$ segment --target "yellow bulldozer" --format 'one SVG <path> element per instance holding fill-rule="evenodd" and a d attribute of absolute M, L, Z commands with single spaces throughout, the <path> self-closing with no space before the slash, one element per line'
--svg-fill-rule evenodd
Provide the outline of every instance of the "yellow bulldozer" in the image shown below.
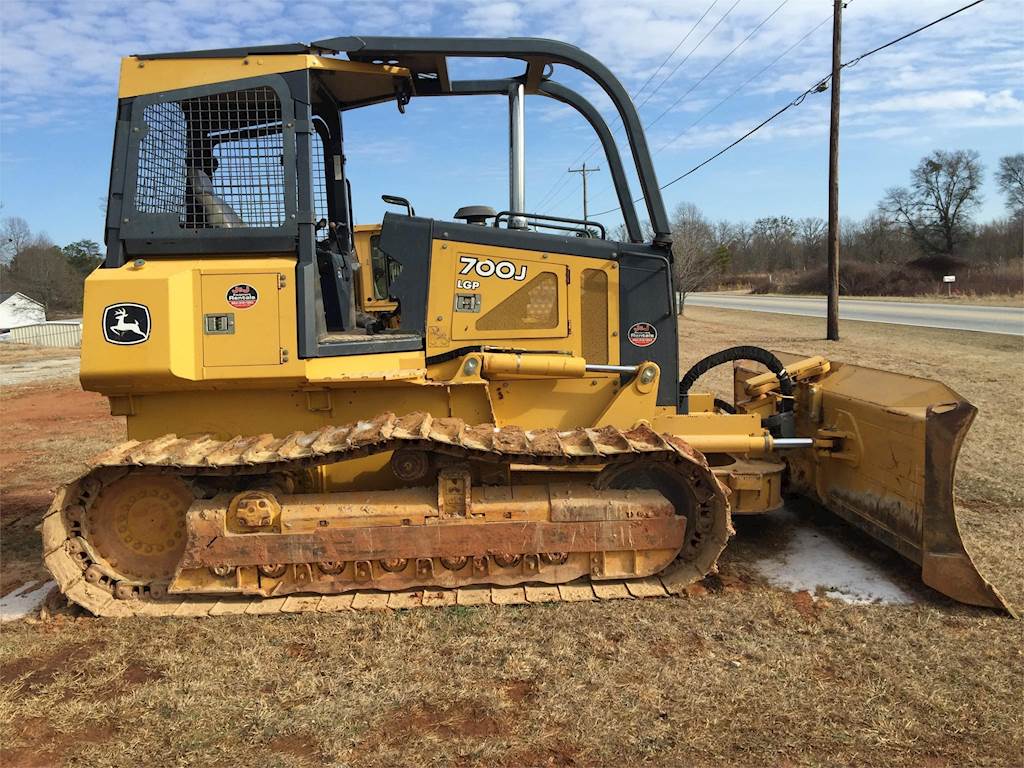
<path fill-rule="evenodd" d="M 122 60 L 106 223 L 106 262 L 85 281 L 81 385 L 108 397 L 112 414 L 126 417 L 128 441 L 99 457 L 89 472 L 60 489 L 42 524 L 45 563 L 69 600 L 98 615 L 189 615 L 598 599 L 674 595 L 711 572 L 733 532 L 732 516 L 764 514 L 782 506 L 784 493 L 807 496 L 920 565 L 924 582 L 960 602 L 1006 608 L 997 591 L 979 575 L 958 534 L 952 495 L 956 457 L 976 409 L 943 384 L 814 357 L 805 359 L 741 345 L 702 359 L 680 378 L 670 229 L 637 110 L 614 74 L 574 45 L 543 39 L 344 37 L 303 44 L 130 56 Z M 345 112 L 388 101 L 404 112 L 414 97 L 508 96 L 510 187 L 507 210 L 468 205 L 450 221 L 419 217 L 405 197 L 383 196 L 398 207 L 378 224 L 355 225 L 342 130 Z M 527 211 L 524 200 L 523 113 L 525 96 L 551 98 L 577 111 L 593 128 L 603 148 L 625 223 L 621 241 L 610 240 L 601 224 Z M 620 153 L 603 116 L 582 95 L 553 79 L 556 67 L 575 69 L 606 93 L 622 123 L 652 236 L 647 242 Z M 522 76 L 490 80 L 452 80 L 447 62 L 462 57 L 504 58 L 524 63 Z M 732 403 L 692 389 L 701 375 L 719 364 L 735 368 Z"/>

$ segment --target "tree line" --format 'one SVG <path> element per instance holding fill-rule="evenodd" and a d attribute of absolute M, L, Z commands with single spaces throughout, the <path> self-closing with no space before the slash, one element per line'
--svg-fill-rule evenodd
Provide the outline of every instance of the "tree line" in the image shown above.
<path fill-rule="evenodd" d="M 976 150 L 934 150 L 911 169 L 909 185 L 888 189 L 874 212 L 860 220 L 842 219 L 840 233 L 840 266 L 841 292 L 850 295 L 910 295 L 934 292 L 943 275 L 955 273 L 960 291 L 979 293 L 1018 293 L 1024 290 L 1024 153 L 1001 157 L 994 178 L 1006 202 L 1006 217 L 979 224 L 975 219 L 980 202 L 985 169 Z M 792 218 L 785 216 L 762 217 L 753 222 L 711 221 L 692 203 L 684 203 L 676 208 L 672 220 L 676 289 L 684 293 L 703 289 L 748 286 L 758 292 L 824 293 L 827 222 L 821 217 Z"/>
<path fill-rule="evenodd" d="M 79 240 L 64 246 L 56 246 L 45 233 L 33 233 L 26 221 L 19 217 L 6 217 L 0 224 L 0 285 L 4 292 L 20 292 L 42 303 L 50 315 L 73 315 L 82 313 L 83 279 L 102 263 L 103 257 L 98 243 L 87 239 Z"/>

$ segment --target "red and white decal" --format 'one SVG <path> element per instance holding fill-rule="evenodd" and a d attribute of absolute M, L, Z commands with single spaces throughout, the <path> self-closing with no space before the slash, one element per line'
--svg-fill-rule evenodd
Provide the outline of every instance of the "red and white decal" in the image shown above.
<path fill-rule="evenodd" d="M 649 346 L 655 342 L 657 338 L 657 330 L 652 324 L 644 322 L 639 322 L 630 327 L 627 336 L 630 343 L 638 347 L 645 347 Z"/>
<path fill-rule="evenodd" d="M 246 309 L 251 307 L 257 303 L 258 299 L 258 294 L 255 288 L 248 284 L 236 284 L 229 288 L 226 295 L 227 303 L 235 309 Z"/>

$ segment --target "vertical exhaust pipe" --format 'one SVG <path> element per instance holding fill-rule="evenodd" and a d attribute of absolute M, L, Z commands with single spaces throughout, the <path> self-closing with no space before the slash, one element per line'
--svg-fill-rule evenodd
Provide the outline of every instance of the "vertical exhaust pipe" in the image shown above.
<path fill-rule="evenodd" d="M 524 84 L 519 83 L 509 86 L 509 210 L 514 213 L 525 212 L 525 147 L 524 114 Z M 511 216 L 509 222 L 509 228 L 526 229 L 526 222 L 523 217 Z"/>

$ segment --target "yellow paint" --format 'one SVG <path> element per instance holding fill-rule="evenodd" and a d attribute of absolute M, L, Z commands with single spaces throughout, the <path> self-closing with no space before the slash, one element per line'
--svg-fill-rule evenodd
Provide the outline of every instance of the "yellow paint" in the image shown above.
<path fill-rule="evenodd" d="M 574 356 L 538 353 L 531 354 L 495 353 L 484 353 L 482 357 L 483 363 L 483 375 L 487 378 L 495 378 L 499 379 L 525 377 L 529 378 L 548 377 L 579 378 L 584 376 L 586 362 L 583 358 Z"/>
<path fill-rule="evenodd" d="M 325 72 L 334 72 L 357 77 L 410 78 L 409 70 L 401 67 L 364 63 L 307 54 L 275 54 L 228 58 L 141 59 L 134 56 L 122 58 L 118 97 L 124 98 L 267 75 L 297 71 L 306 69 Z M 389 85 L 384 92 L 391 90 Z"/>
<path fill-rule="evenodd" d="M 611 424 L 626 428 L 644 419 L 660 430 L 686 435 L 710 449 L 727 446 L 764 450 L 764 433 L 756 416 L 682 415 L 655 405 L 659 372 L 645 384 L 639 376 L 623 386 L 619 375 L 585 373 L 581 349 L 580 285 L 583 269 L 601 269 L 608 275 L 609 307 L 608 341 L 613 364 L 618 362 L 618 266 L 609 261 L 438 241 L 434 245 L 434 278 L 429 289 L 430 313 L 444 314 L 445 321 L 430 319 L 451 337 L 459 253 L 471 252 L 478 258 L 508 261 L 514 270 L 550 272 L 559 276 L 557 337 L 503 340 L 523 353 L 477 353 L 428 365 L 423 351 L 308 359 L 297 358 L 295 256 L 168 258 L 95 271 L 87 280 L 81 377 L 84 387 L 109 395 L 113 410 L 126 415 L 129 438 L 142 440 L 171 432 L 183 435 L 211 433 L 221 437 L 269 433 L 279 435 L 355 421 L 383 412 L 427 411 L 437 416 L 455 416 L 472 423 L 516 424 L 529 429 Z M 103 308 L 123 301 L 145 304 L 151 312 L 151 337 L 143 344 L 117 347 L 102 340 Z M 393 481 L 384 455 L 327 467 L 317 473 L 319 487 L 387 488 Z M 484 305 L 507 298 L 523 281 L 475 276 Z M 205 334 L 204 314 L 232 314 L 236 333 L 224 335 Z M 259 298 L 250 308 L 231 307 L 227 290 L 240 283 L 255 288 Z M 475 331 L 479 344 L 499 346 L 503 341 Z M 360 228 L 356 234 L 365 245 L 379 227 Z M 479 363 L 472 371 L 464 366 L 469 356 Z"/>
<path fill-rule="evenodd" d="M 204 321 L 202 340 L 204 367 L 240 367 L 278 365 L 283 357 L 294 351 L 286 349 L 293 344 L 282 345 L 278 296 L 280 275 L 276 273 L 244 274 L 209 274 L 204 272 L 201 276 L 201 298 Z M 232 333 L 208 333 L 205 324 L 206 316 L 225 316 L 231 321 Z M 241 286 L 249 287 L 257 300 L 249 307 L 239 302 L 230 303 L 229 290 Z"/>
<path fill-rule="evenodd" d="M 544 351 L 556 350 L 582 357 L 582 331 L 581 300 L 582 272 L 587 269 L 604 271 L 608 277 L 608 333 L 609 364 L 618 364 L 618 265 L 615 261 L 451 241 L 441 239 L 433 241 L 431 259 L 431 283 L 429 288 L 427 318 L 427 356 L 438 354 L 469 344 L 506 347 L 512 344 L 518 349 Z M 477 324 L 488 312 L 539 275 L 545 273 L 555 274 L 557 284 L 558 322 L 554 328 L 523 328 L 504 331 L 488 331 L 477 329 Z M 479 294 L 481 305 L 479 313 L 454 311 L 455 293 Z M 488 263 L 495 266 L 503 262 L 513 265 L 513 275 L 523 274 L 524 280 L 502 279 L 496 274 L 485 274 L 490 268 L 478 269 L 477 265 Z"/>
<path fill-rule="evenodd" d="M 220 437 L 264 433 L 281 434 L 359 420 L 381 412 L 428 411 L 437 416 L 456 416 L 472 423 L 515 424 L 530 428 L 612 424 L 624 428 L 646 419 L 658 430 L 687 435 L 710 450 L 725 447 L 764 450 L 764 434 L 756 415 L 723 416 L 705 412 L 683 417 L 656 404 L 658 374 L 646 384 L 637 377 L 622 387 L 619 374 L 585 374 L 579 351 L 579 272 L 601 267 L 609 273 L 610 306 L 609 341 L 618 322 L 617 281 L 613 263 L 549 254 L 528 254 L 484 247 L 479 255 L 570 275 L 558 306 L 567 330 L 564 338 L 515 341 L 515 347 L 560 346 L 565 353 L 471 354 L 481 365 L 467 372 L 464 357 L 428 365 L 423 352 L 400 352 L 302 360 L 294 347 L 297 337 L 294 257 L 155 259 L 114 269 L 97 270 L 86 280 L 85 318 L 81 375 L 83 386 L 111 396 L 112 409 L 127 416 L 129 438 L 146 439 L 172 432 L 182 435 L 212 433 Z M 108 345 L 101 336 L 104 307 L 127 301 L 145 304 L 151 312 L 151 337 L 146 343 L 130 346 Z M 389 487 L 386 455 L 325 468 L 320 475 L 323 486 Z M 434 244 L 439 277 L 430 288 L 431 299 L 449 306 L 454 293 L 454 263 L 441 242 Z M 205 334 L 204 314 L 229 314 L 235 319 L 235 334 Z M 245 308 L 231 307 L 226 292 L 240 283 L 256 288 L 257 303 Z M 508 290 L 479 280 L 483 296 L 507 296 Z"/>
<path fill-rule="evenodd" d="M 622 388 L 597 420 L 596 426 L 617 425 L 637 422 L 641 420 L 648 420 L 657 407 L 656 403 L 660 371 L 654 363 L 646 363 L 639 368 L 637 375 Z M 644 382 L 640 374 L 645 370 L 653 371 L 654 376 L 650 381 Z"/>
<path fill-rule="evenodd" d="M 357 225 L 353 228 L 356 254 L 360 267 L 356 284 L 356 299 L 362 310 L 369 313 L 386 312 L 394 312 L 398 307 L 397 302 L 390 301 L 387 296 L 378 296 L 374 284 L 376 274 L 372 256 L 373 247 L 379 239 L 382 228 L 378 223 L 374 225 Z"/>
<path fill-rule="evenodd" d="M 84 388 L 111 394 L 196 388 L 217 380 L 236 380 L 240 386 L 280 386 L 282 381 L 300 382 L 304 377 L 304 364 L 290 348 L 288 362 L 280 363 L 278 340 L 288 340 L 287 347 L 293 347 L 297 334 L 294 279 L 296 258 L 267 256 L 256 259 L 214 257 L 191 260 L 176 258 L 147 260 L 140 266 L 130 263 L 118 269 L 98 269 L 87 278 L 85 286 L 81 380 Z M 104 342 L 102 323 L 104 308 L 124 301 L 147 305 L 151 318 L 151 335 L 145 343 L 128 346 L 117 346 Z M 232 343 L 230 337 L 214 338 L 203 333 L 203 313 L 233 312 L 246 339 L 260 339 L 263 347 L 254 364 L 243 364 L 242 352 L 218 359 Z M 247 310 L 236 310 L 225 301 L 226 289 L 236 282 L 257 282 L 262 286 L 260 304 Z M 211 357 L 204 359 L 204 349 L 212 339 Z M 266 352 L 271 346 L 278 351 L 272 355 Z"/>

